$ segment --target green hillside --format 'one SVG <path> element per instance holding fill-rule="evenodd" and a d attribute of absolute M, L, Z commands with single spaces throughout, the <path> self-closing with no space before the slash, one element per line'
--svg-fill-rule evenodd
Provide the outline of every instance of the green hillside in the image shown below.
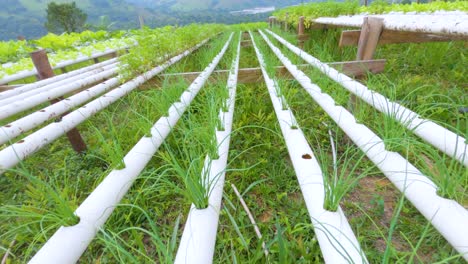
<path fill-rule="evenodd" d="M 264 0 L 249 1 L 245 0 L 202 0 L 198 1 L 192 0 L 161 0 L 157 1 L 147 0 L 81 0 L 76 2 L 79 8 L 83 9 L 88 16 L 88 24 L 99 24 L 100 16 L 107 16 L 113 24 L 112 29 L 125 29 L 138 27 L 139 23 L 138 16 L 143 15 L 146 25 L 152 27 L 177 24 L 182 25 L 198 22 L 203 23 L 240 23 L 250 21 L 264 21 L 269 14 L 264 14 L 245 16 L 231 15 L 229 11 L 256 7 L 275 6 L 279 7 L 299 3 L 299 0 L 288 0 L 284 1 L 274 0 L 270 1 Z M 15 39 L 21 35 L 29 39 L 41 37 L 47 33 L 44 26 L 47 4 L 53 0 L 1 0 L 4 5 L 0 12 L 0 40 Z M 71 0 L 54 0 L 59 3 L 74 2 Z"/>

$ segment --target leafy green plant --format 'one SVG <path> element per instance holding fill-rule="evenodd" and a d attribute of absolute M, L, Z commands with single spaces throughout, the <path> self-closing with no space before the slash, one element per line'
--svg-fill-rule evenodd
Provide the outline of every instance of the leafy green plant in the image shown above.
<path fill-rule="evenodd" d="M 337 145 L 342 143 L 337 136 L 333 137 L 332 131 L 328 129 L 330 138 L 330 149 L 316 148 L 314 150 L 317 154 L 318 161 L 322 170 L 325 193 L 324 207 L 326 210 L 335 211 L 337 210 L 342 200 L 357 184 L 359 180 L 374 173 L 375 166 L 365 162 L 366 155 L 352 145 L 339 146 L 342 150 L 338 154 Z"/>

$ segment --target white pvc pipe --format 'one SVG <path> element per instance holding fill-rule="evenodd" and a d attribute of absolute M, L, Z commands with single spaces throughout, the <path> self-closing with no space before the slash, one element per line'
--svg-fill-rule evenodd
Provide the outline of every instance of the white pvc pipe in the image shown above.
<path fill-rule="evenodd" d="M 122 50 L 126 49 L 125 47 L 124 49 L 116 50 L 110 50 L 103 52 L 96 53 L 90 56 L 82 56 L 74 60 L 69 60 L 61 62 L 60 62 L 55 66 L 51 67 L 54 69 L 58 69 L 72 65 L 96 58 L 102 57 L 113 53 Z M 30 77 L 35 76 L 37 73 L 36 69 L 28 71 L 24 71 L 11 75 L 5 76 L 4 78 L 0 79 L 0 85 L 3 84 Z"/>
<path fill-rule="evenodd" d="M 229 42 L 228 41 L 221 51 L 181 96 L 181 102 L 174 103 L 169 109 L 168 117 L 161 117 L 151 129 L 151 137 L 143 137 L 130 151 L 124 158 L 125 168 L 120 170 L 115 169 L 106 177 L 78 208 L 74 213 L 80 218 L 80 222 L 76 225 L 68 227 L 61 226 L 55 233 L 29 262 L 36 264 L 61 264 L 76 263 L 113 211 L 123 197 L 127 192 L 136 178 L 146 166 L 172 129 L 198 93 L 219 62 L 226 50 Z M 177 61 L 184 57 L 179 55 Z"/>
<path fill-rule="evenodd" d="M 254 48 L 258 58 L 263 75 L 283 136 L 285 140 L 292 163 L 315 231 L 325 263 L 368 263 L 366 258 L 340 206 L 335 213 L 324 209 L 325 194 L 325 190 L 321 168 L 308 142 L 299 126 L 295 129 L 291 128 L 293 124 L 297 124 L 296 120 L 290 108 L 283 110 L 282 102 L 276 88 L 278 84 L 268 76 L 264 59 L 255 42 L 251 35 Z"/>
<path fill-rule="evenodd" d="M 12 96 L 14 96 L 27 91 L 33 90 L 37 88 L 42 87 L 49 84 L 64 80 L 89 71 L 94 70 L 98 68 L 112 64 L 118 61 L 116 57 L 112 59 L 108 60 L 82 68 L 63 74 L 57 75 L 51 78 L 45 79 L 32 83 L 23 85 L 17 88 L 5 91 L 0 93 L 0 101 Z"/>
<path fill-rule="evenodd" d="M 313 20 L 315 23 L 351 27 L 361 27 L 365 17 L 375 17 L 383 19 L 384 28 L 388 30 L 429 33 L 445 35 L 468 37 L 468 15 L 466 12 L 456 11 L 440 11 L 432 13 L 421 13 L 417 14 L 413 13 L 399 13 L 395 12 L 387 14 L 376 15 L 372 14 L 364 14 L 348 16 L 328 17 L 321 17 Z"/>
<path fill-rule="evenodd" d="M 273 51 L 293 76 L 304 88 L 316 102 L 338 125 L 349 137 L 383 173 L 405 196 L 416 208 L 463 257 L 468 261 L 468 211 L 456 201 L 443 198 L 437 195 L 437 186 L 427 177 L 397 152 L 386 151 L 384 141 L 364 125 L 358 124 L 354 116 L 343 107 L 335 105 L 335 101 L 327 94 L 322 92 L 320 88 L 311 81 L 309 77 L 292 64 L 288 58 L 284 56 L 278 48 L 274 46 L 264 34 L 260 31 L 263 37 Z"/>
<path fill-rule="evenodd" d="M 371 90 L 367 87 L 324 63 L 290 43 L 271 31 L 267 30 L 270 34 L 294 53 L 348 90 L 379 111 L 390 116 L 424 140 L 441 151 L 456 159 L 466 166 L 468 166 L 468 146 L 464 137 L 453 132 L 427 119 L 422 118 L 418 114 L 399 104 L 391 101 L 384 96 L 376 92 Z"/>
<path fill-rule="evenodd" d="M 47 121 L 57 117 L 70 110 L 109 90 L 120 83 L 119 79 L 115 77 L 97 85 L 76 94 L 40 110 L 19 119 L 4 126 L 0 127 L 0 145 L 8 142 L 18 136 L 42 124 Z"/>
<path fill-rule="evenodd" d="M 99 82 L 116 74 L 117 69 L 110 69 L 74 82 L 48 91 L 40 92 L 36 94 L 30 96 L 18 101 L 13 102 L 4 106 L 0 107 L 0 120 L 4 119 L 13 115 L 29 109 L 46 102 L 64 95 L 77 90 L 84 88 L 92 84 Z M 26 94 L 37 91 L 34 90 L 17 96 L 26 96 Z M 14 98 L 14 97 L 6 99 L 8 100 Z M 39 88 L 38 90 L 43 88 Z"/>
<path fill-rule="evenodd" d="M 118 69 L 117 67 L 118 63 L 115 63 L 89 71 L 80 74 L 69 78 L 40 87 L 27 91 L 25 91 L 16 95 L 0 100 L 1 107 L 3 107 L 9 104 L 17 102 L 44 92 L 48 92 L 54 89 L 65 87 L 69 86 L 81 81 L 86 78 L 92 77 L 107 71 L 107 72 L 115 74 L 117 73 Z"/>
<path fill-rule="evenodd" d="M 208 264 L 213 262 L 213 258 L 215 247 L 216 237 L 222 198 L 225 174 L 228 156 L 234 109 L 240 53 L 240 37 L 237 47 L 237 54 L 234 59 L 228 79 L 227 88 L 229 91 L 229 96 L 226 100 L 229 107 L 226 113 L 221 110 L 219 119 L 223 122 L 224 131 L 215 131 L 218 147 L 217 153 L 220 157 L 216 160 L 212 160 L 207 156 L 205 160 L 205 165 L 203 169 L 202 175 L 208 172 L 207 178 L 205 182 L 206 186 L 209 190 L 208 207 L 205 209 L 198 209 L 192 204 L 190 210 L 183 232 L 181 240 L 174 263 L 179 264 L 187 263 L 194 264 Z"/>
<path fill-rule="evenodd" d="M 172 58 L 162 65 L 155 68 L 143 74 L 120 86 L 63 117 L 60 122 L 52 123 L 26 137 L 22 140 L 0 151 L 0 174 L 6 170 L 12 168 L 17 164 L 30 155 L 41 149 L 41 148 L 50 143 L 77 126 L 88 118 L 95 114 L 129 93 L 145 82 L 161 72 L 176 62 L 180 60 L 208 41 L 206 40 L 191 49 L 186 51 L 179 55 Z"/>

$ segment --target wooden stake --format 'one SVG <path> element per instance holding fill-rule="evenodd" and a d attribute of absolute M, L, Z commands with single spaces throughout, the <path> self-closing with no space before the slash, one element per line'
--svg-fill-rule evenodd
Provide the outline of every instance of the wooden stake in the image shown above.
<path fill-rule="evenodd" d="M 139 15 L 139 21 L 141 30 L 142 29 L 144 28 L 144 19 L 142 15 Z"/>
<path fill-rule="evenodd" d="M 383 29 L 383 19 L 381 18 L 369 17 L 365 17 L 363 23 L 360 35 L 357 54 L 357 60 L 371 60 L 373 57 L 381 34 Z"/>
<path fill-rule="evenodd" d="M 262 240 L 262 236 L 254 218 L 252 214 L 244 200 L 237 189 L 234 184 L 230 184 L 233 189 L 236 195 L 239 199 L 243 207 L 249 218 L 249 219 L 253 226 L 256 234 L 259 240 Z M 267 258 L 269 253 L 268 250 L 264 241 L 262 241 L 262 247 L 265 255 Z"/>
<path fill-rule="evenodd" d="M 10 244 L 9 247 L 5 253 L 2 259 L 1 264 L 6 264 L 10 253 L 12 249 L 16 242 L 16 235 L 15 238 Z"/>
<path fill-rule="evenodd" d="M 304 16 L 302 16 L 299 18 L 298 27 L 298 43 L 299 48 L 303 49 L 304 47 L 305 38 L 304 40 L 305 33 Z"/>
<path fill-rule="evenodd" d="M 305 34 L 305 27 L 304 20 L 305 20 L 304 16 L 302 16 L 299 18 L 298 29 L 298 36 L 301 36 Z"/>
<path fill-rule="evenodd" d="M 50 78 L 55 75 L 51 66 L 48 59 L 46 51 L 43 49 L 30 53 L 30 55 L 32 60 L 37 72 L 38 72 L 38 76 L 40 80 Z M 84 152 L 87 148 L 85 143 L 79 132 L 76 128 L 74 128 L 68 132 L 67 136 L 74 150 L 79 153 Z M 53 104 L 63 99 L 62 97 L 50 101 L 52 102 L 49 103 Z M 69 113 L 63 113 L 62 117 L 67 114 Z"/>

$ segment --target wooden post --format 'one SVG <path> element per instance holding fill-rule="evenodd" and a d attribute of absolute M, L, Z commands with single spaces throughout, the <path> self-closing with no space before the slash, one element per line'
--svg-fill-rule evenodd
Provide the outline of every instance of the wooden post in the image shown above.
<path fill-rule="evenodd" d="M 43 49 L 30 53 L 31 58 L 36 69 L 38 74 L 39 79 L 46 79 L 55 76 L 52 68 L 49 62 L 46 51 Z M 74 150 L 79 153 L 84 152 L 87 148 L 85 143 L 78 130 L 75 128 L 67 132 L 67 136 Z M 64 98 L 56 98 L 58 99 L 50 100 L 51 104 L 55 103 L 59 101 Z M 68 113 L 63 113 L 62 117 L 67 114 Z"/>
<path fill-rule="evenodd" d="M 299 18 L 298 31 L 298 35 L 300 36 L 304 35 L 305 31 L 304 18 L 305 20 L 304 16 L 302 16 Z"/>
<path fill-rule="evenodd" d="M 289 28 L 288 29 L 288 25 L 289 13 L 286 13 L 286 18 L 284 22 L 284 31 L 286 31 L 287 32 Z"/>
<path fill-rule="evenodd" d="M 357 60 L 371 60 L 373 57 L 383 29 L 383 19 L 381 18 L 369 17 L 365 17 L 363 22 L 358 44 Z"/>
<path fill-rule="evenodd" d="M 273 25 L 273 18 L 271 15 L 269 18 L 269 28 L 272 29 Z"/>
<path fill-rule="evenodd" d="M 140 28 L 143 29 L 144 27 L 144 19 L 142 15 L 139 15 L 139 20 Z"/>
<path fill-rule="evenodd" d="M 358 61 L 365 60 L 371 60 L 374 56 L 375 51 L 380 38 L 380 36 L 383 30 L 383 18 L 368 17 L 364 17 L 358 43 L 357 58 Z M 357 104 L 358 98 L 354 94 L 350 94 L 347 108 L 350 112 L 354 112 Z M 361 76 L 360 79 L 365 79 L 366 76 Z"/>
<path fill-rule="evenodd" d="M 305 34 L 304 16 L 302 16 L 299 18 L 298 27 L 298 43 L 300 48 L 303 49 L 304 47 L 304 41 L 303 37 Z"/>

